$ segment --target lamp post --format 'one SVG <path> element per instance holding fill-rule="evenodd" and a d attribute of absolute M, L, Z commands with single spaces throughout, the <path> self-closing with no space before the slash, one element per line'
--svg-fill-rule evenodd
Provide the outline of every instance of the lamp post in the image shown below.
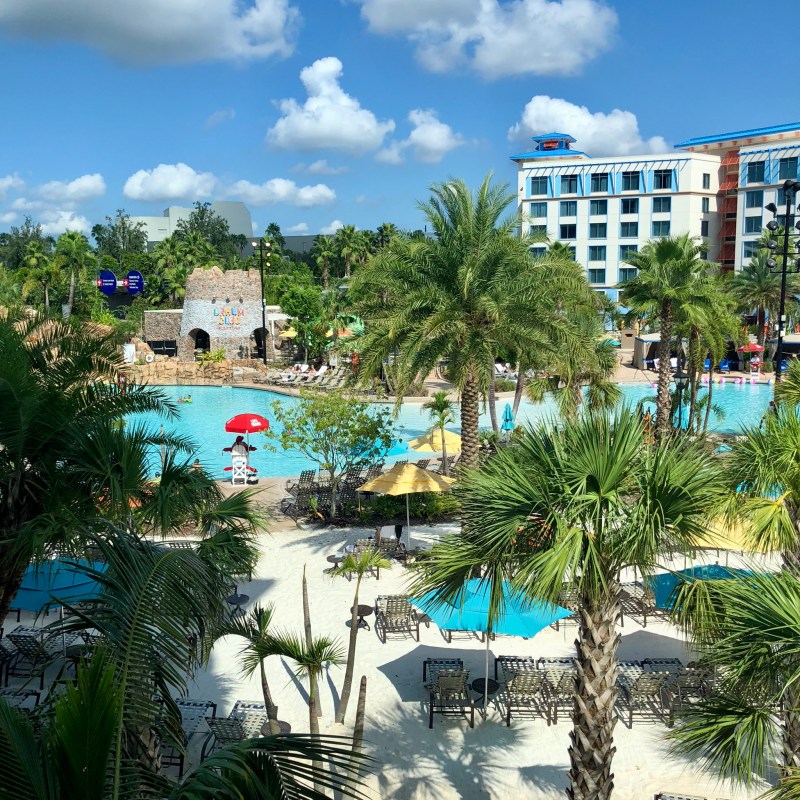
<path fill-rule="evenodd" d="M 781 273 L 781 286 L 777 337 L 776 366 L 776 383 L 782 379 L 783 345 L 785 333 L 785 312 L 786 282 L 788 266 L 789 231 L 794 219 L 791 213 L 791 205 L 800 189 L 800 181 L 788 179 L 784 183 L 782 188 L 785 198 L 785 212 L 783 232 L 782 263 L 777 270 L 778 264 L 774 257 L 774 252 L 778 246 L 778 242 L 771 238 L 765 243 L 770 252 L 770 256 L 766 263 L 772 273 Z M 779 227 L 778 222 L 773 218 L 766 226 L 770 233 L 774 233 Z M 778 210 L 774 203 L 769 203 L 764 207 L 775 216 Z M 800 271 L 800 259 L 797 263 L 797 270 Z M 800 231 L 800 222 L 796 226 Z M 796 246 L 800 251 L 800 242 Z"/>
<path fill-rule="evenodd" d="M 267 331 L 266 324 L 266 307 L 264 277 L 264 253 L 265 247 L 267 252 L 267 262 L 268 268 L 271 252 L 271 242 L 260 239 L 252 241 L 253 249 L 258 251 L 259 257 L 259 264 L 261 295 L 262 321 L 262 356 L 263 364 L 267 367 L 266 335 Z"/>
<path fill-rule="evenodd" d="M 687 387 L 689 379 L 689 375 L 679 370 L 674 376 L 677 390 L 678 410 L 678 430 L 682 430 L 682 418 L 683 396 L 684 391 Z"/>

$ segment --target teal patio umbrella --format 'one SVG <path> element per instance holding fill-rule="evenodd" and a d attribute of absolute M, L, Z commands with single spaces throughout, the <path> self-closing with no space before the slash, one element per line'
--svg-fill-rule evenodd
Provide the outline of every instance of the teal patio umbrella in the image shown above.
<path fill-rule="evenodd" d="M 501 431 L 502 430 L 509 433 L 514 429 L 514 416 L 510 404 L 506 402 L 502 417 Z"/>
<path fill-rule="evenodd" d="M 542 600 L 533 601 L 514 590 L 509 582 L 502 581 L 502 600 L 498 616 L 490 621 L 489 608 L 492 582 L 477 578 L 468 580 L 454 601 L 443 601 L 436 590 L 426 593 L 418 598 L 411 598 L 410 602 L 422 609 L 441 630 L 464 630 L 484 633 L 486 639 L 484 697 L 484 709 L 487 705 L 489 674 L 489 642 L 490 634 L 510 635 L 531 638 L 550 625 L 572 614 L 569 610 Z"/>
<path fill-rule="evenodd" d="M 718 564 L 697 566 L 676 572 L 667 572 L 647 578 L 646 582 L 653 594 L 655 607 L 662 609 L 671 610 L 674 606 L 679 596 L 678 590 L 681 585 L 697 581 L 708 581 L 725 580 L 746 578 L 752 574 L 748 571 L 729 567 L 723 567 Z"/>

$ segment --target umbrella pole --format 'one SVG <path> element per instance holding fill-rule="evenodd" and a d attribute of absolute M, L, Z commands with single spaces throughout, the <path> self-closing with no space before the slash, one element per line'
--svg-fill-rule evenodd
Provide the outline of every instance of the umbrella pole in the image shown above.
<path fill-rule="evenodd" d="M 411 548 L 410 527 L 410 520 L 409 499 L 409 495 L 410 494 L 406 493 L 407 520 L 408 540 L 408 550 L 412 549 Z"/>
<path fill-rule="evenodd" d="M 486 711 L 488 700 L 488 688 L 489 652 L 490 631 L 487 625 L 487 630 L 485 633 L 486 640 L 485 657 L 485 675 L 484 698 L 484 715 Z"/>

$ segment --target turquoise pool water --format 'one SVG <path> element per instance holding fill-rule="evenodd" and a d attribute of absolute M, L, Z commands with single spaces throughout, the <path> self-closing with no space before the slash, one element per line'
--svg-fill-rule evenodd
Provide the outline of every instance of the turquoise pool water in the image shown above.
<path fill-rule="evenodd" d="M 164 394 L 175 401 L 190 391 L 193 403 L 178 404 L 179 418 L 167 421 L 154 414 L 135 415 L 130 422 L 142 422 L 156 430 L 162 423 L 167 431 L 192 437 L 197 444 L 197 455 L 209 473 L 218 478 L 225 477 L 224 467 L 230 465 L 230 455 L 221 451 L 231 444 L 235 436 L 224 431 L 225 422 L 236 414 L 253 412 L 263 414 L 278 431 L 270 403 L 276 400 L 288 404 L 298 403 L 296 398 L 259 390 L 224 387 L 162 387 Z M 725 410 L 725 419 L 718 419 L 712 414 L 711 429 L 722 432 L 736 432 L 744 425 L 757 425 L 764 413 L 772 396 L 772 386 L 728 383 L 714 387 L 714 402 Z M 251 435 L 251 444 L 259 449 L 251 455 L 251 463 L 263 477 L 296 475 L 303 469 L 317 466 L 298 452 L 270 452 L 263 447 L 264 435 Z M 400 442 L 386 459 L 387 464 L 408 456 L 406 442 L 426 432 L 430 426 L 427 412 L 421 412 L 421 404 L 405 403 L 396 422 Z M 524 400 L 518 416 L 517 423 L 534 422 L 557 417 L 555 405 L 550 399 L 536 405 Z M 655 389 L 647 385 L 626 385 L 621 387 L 627 404 L 636 405 L 641 399 L 655 396 Z M 485 412 L 481 417 L 481 427 L 490 427 L 489 415 Z M 498 421 L 502 416 L 505 399 L 497 403 Z M 411 454 L 412 459 L 425 455 Z"/>

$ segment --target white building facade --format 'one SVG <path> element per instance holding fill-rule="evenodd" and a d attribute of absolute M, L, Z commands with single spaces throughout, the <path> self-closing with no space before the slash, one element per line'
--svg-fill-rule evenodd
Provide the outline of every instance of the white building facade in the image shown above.
<path fill-rule="evenodd" d="M 173 234 L 177 228 L 179 221 L 188 221 L 195 208 L 172 206 L 164 210 L 163 216 L 131 216 L 131 224 L 143 223 L 147 234 L 148 246 L 152 246 L 164 240 Z M 243 235 L 250 240 L 253 236 L 253 226 L 250 212 L 243 202 L 237 201 L 214 201 L 210 203 L 210 210 L 216 215 L 227 221 L 231 234 Z"/>
<path fill-rule="evenodd" d="M 716 153 L 684 152 L 660 155 L 592 157 L 571 147 L 576 141 L 568 134 L 553 133 L 534 137 L 535 150 L 511 158 L 518 164 L 519 209 L 523 219 L 523 233 L 533 232 L 567 245 L 576 261 L 585 267 L 589 284 L 616 300 L 616 285 L 636 273 L 624 260 L 630 252 L 639 250 L 649 239 L 688 232 L 709 242 L 709 260 L 716 260 L 718 252 L 719 224 L 720 157 Z M 547 244 L 534 246 L 534 252 L 545 252 Z"/>

